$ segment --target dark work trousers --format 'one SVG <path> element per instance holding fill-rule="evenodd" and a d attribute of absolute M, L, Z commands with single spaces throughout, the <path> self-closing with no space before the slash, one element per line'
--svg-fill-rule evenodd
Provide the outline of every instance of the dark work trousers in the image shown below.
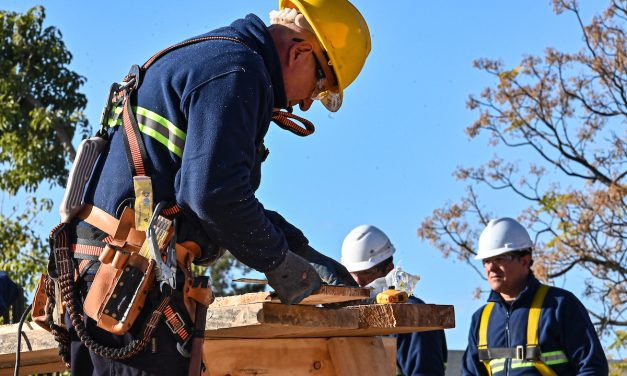
<path fill-rule="evenodd" d="M 118 361 L 104 358 L 90 351 L 78 338 L 67 313 L 66 312 L 65 321 L 72 337 L 71 348 L 71 374 L 82 376 L 136 376 L 187 375 L 189 360 L 178 353 L 175 338 L 166 325 L 163 316 L 153 335 L 153 339 L 142 352 L 132 358 Z M 98 327 L 95 321 L 85 315 L 87 331 L 94 340 L 102 345 L 119 348 L 125 346 L 142 333 L 144 324 L 158 302 L 156 297 L 150 296 L 147 300 L 144 308 L 129 332 L 122 336 L 116 336 Z M 79 282 L 79 286 L 83 298 L 86 285 Z"/>

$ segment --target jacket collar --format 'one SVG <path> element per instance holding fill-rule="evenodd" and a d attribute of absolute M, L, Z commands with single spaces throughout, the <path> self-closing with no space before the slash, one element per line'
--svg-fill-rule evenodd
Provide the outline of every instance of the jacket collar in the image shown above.
<path fill-rule="evenodd" d="M 253 14 L 249 14 L 243 19 L 239 19 L 233 22 L 230 26 L 235 32 L 238 38 L 242 39 L 247 45 L 256 52 L 261 55 L 272 82 L 274 98 L 274 108 L 285 108 L 287 105 L 287 101 L 279 56 L 272 38 L 268 29 L 260 18 Z"/>

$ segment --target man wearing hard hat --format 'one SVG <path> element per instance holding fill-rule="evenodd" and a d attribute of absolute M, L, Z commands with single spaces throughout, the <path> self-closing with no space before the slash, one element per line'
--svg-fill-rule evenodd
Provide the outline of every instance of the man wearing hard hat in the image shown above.
<path fill-rule="evenodd" d="M 66 211 L 67 219 L 53 231 L 54 251 L 65 256 L 71 248 L 70 260 L 58 258 L 55 266 L 69 289 L 76 282 L 75 294 L 64 294 L 70 316 L 65 322 L 70 333 L 59 337 L 62 359 L 70 364 L 73 375 L 184 375 L 188 370 L 191 337 L 199 333 L 188 328 L 194 312 L 188 310 L 187 294 L 199 301 L 180 279 L 191 271 L 186 254 L 203 266 L 212 262 L 227 250 L 244 264 L 263 273 L 283 303 L 296 304 L 327 282 L 337 281 L 338 274 L 349 275 L 339 263 L 324 257 L 306 245 L 304 236 L 294 243 L 286 235 L 283 226 L 289 226 L 278 214 L 266 210 L 254 194 L 260 184 L 261 164 L 269 154 L 263 142 L 272 121 L 302 137 L 314 132 L 313 124 L 290 113 L 294 105 L 306 112 L 318 99 L 330 112 L 340 109 L 345 89 L 357 78 L 371 49 L 368 26 L 359 11 L 347 0 L 279 0 L 279 10 L 271 12 L 271 26 L 251 14 L 224 27 L 190 39 L 158 53 L 141 66 L 134 66 L 121 83 L 112 85 L 97 143 L 106 145 L 94 165 L 80 171 L 93 172 L 85 190 L 65 197 L 84 197 L 79 215 Z M 127 312 L 109 313 L 136 300 L 126 281 L 108 280 L 121 274 L 141 280 L 142 274 L 129 274 L 139 267 L 117 268 L 136 253 L 146 243 L 156 267 L 157 288 L 142 291 L 145 304 L 132 305 L 140 311 L 132 327 L 116 326 L 117 334 L 105 327 L 105 320 L 124 320 Z M 161 245 L 150 231 L 155 223 L 173 224 L 175 236 Z M 89 294 L 96 281 L 106 281 L 101 296 Z M 90 302 L 90 315 L 83 315 L 81 301 Z M 111 286 L 119 287 L 122 295 L 108 294 Z M 120 304 L 103 307 L 101 298 Z M 111 276 L 96 272 L 105 264 Z M 149 237 L 155 241 L 141 243 Z M 324 271 L 322 278 L 316 271 Z"/>
<path fill-rule="evenodd" d="M 401 268 L 394 268 L 393 256 L 395 252 L 395 248 L 386 234 L 378 228 L 372 225 L 359 225 L 349 232 L 343 241 L 340 260 L 360 286 L 373 288 L 373 296 L 399 282 L 391 276 Z M 399 375 L 428 375 L 433 376 L 444 375 L 448 355 L 444 330 L 435 330 L 395 335 L 397 339 L 397 370 Z M 407 302 L 413 304 L 424 304 L 423 301 L 410 294 Z M 408 283 L 413 285 L 408 277 Z"/>
<path fill-rule="evenodd" d="M 488 281 L 492 290 L 488 299 L 488 303 L 473 315 L 470 329 L 468 346 L 464 354 L 462 365 L 462 375 L 608 375 L 608 364 L 603 349 L 585 307 L 574 295 L 566 290 L 541 284 L 531 271 L 533 243 L 526 229 L 514 219 L 505 217 L 490 221 L 480 236 L 477 254 L 475 258 L 482 261 Z"/>

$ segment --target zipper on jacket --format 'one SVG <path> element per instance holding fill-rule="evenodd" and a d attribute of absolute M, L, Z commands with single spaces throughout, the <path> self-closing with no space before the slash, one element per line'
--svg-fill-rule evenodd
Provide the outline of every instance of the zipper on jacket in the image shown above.
<path fill-rule="evenodd" d="M 510 320 L 511 306 L 510 304 L 507 308 L 506 313 L 506 327 L 505 325 L 506 335 L 507 347 L 511 347 L 510 334 L 510 330 L 509 326 Z M 507 358 L 504 365 L 505 376 L 509 376 L 510 372 L 511 359 Z"/>

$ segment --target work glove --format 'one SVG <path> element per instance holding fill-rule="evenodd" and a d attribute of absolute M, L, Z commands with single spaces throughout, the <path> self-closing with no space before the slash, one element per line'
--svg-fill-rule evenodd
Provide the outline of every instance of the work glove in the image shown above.
<path fill-rule="evenodd" d="M 322 281 L 314 268 L 303 258 L 288 250 L 284 260 L 274 269 L 265 273 L 269 284 L 275 291 L 283 304 L 296 304 L 319 289 L 322 285 Z"/>
<path fill-rule="evenodd" d="M 300 230 L 286 220 L 279 213 L 266 209 L 265 213 L 274 225 L 280 228 L 284 233 L 289 249 L 306 260 L 309 261 L 325 284 L 334 285 L 342 285 L 356 287 L 358 286 L 350 274 L 344 266 L 335 260 L 317 251 L 309 245 L 309 241 Z"/>
<path fill-rule="evenodd" d="M 354 287 L 358 287 L 358 285 L 345 267 L 335 260 L 317 251 L 306 243 L 293 251 L 295 253 L 310 262 L 324 283 L 330 285 L 341 285 Z"/>

